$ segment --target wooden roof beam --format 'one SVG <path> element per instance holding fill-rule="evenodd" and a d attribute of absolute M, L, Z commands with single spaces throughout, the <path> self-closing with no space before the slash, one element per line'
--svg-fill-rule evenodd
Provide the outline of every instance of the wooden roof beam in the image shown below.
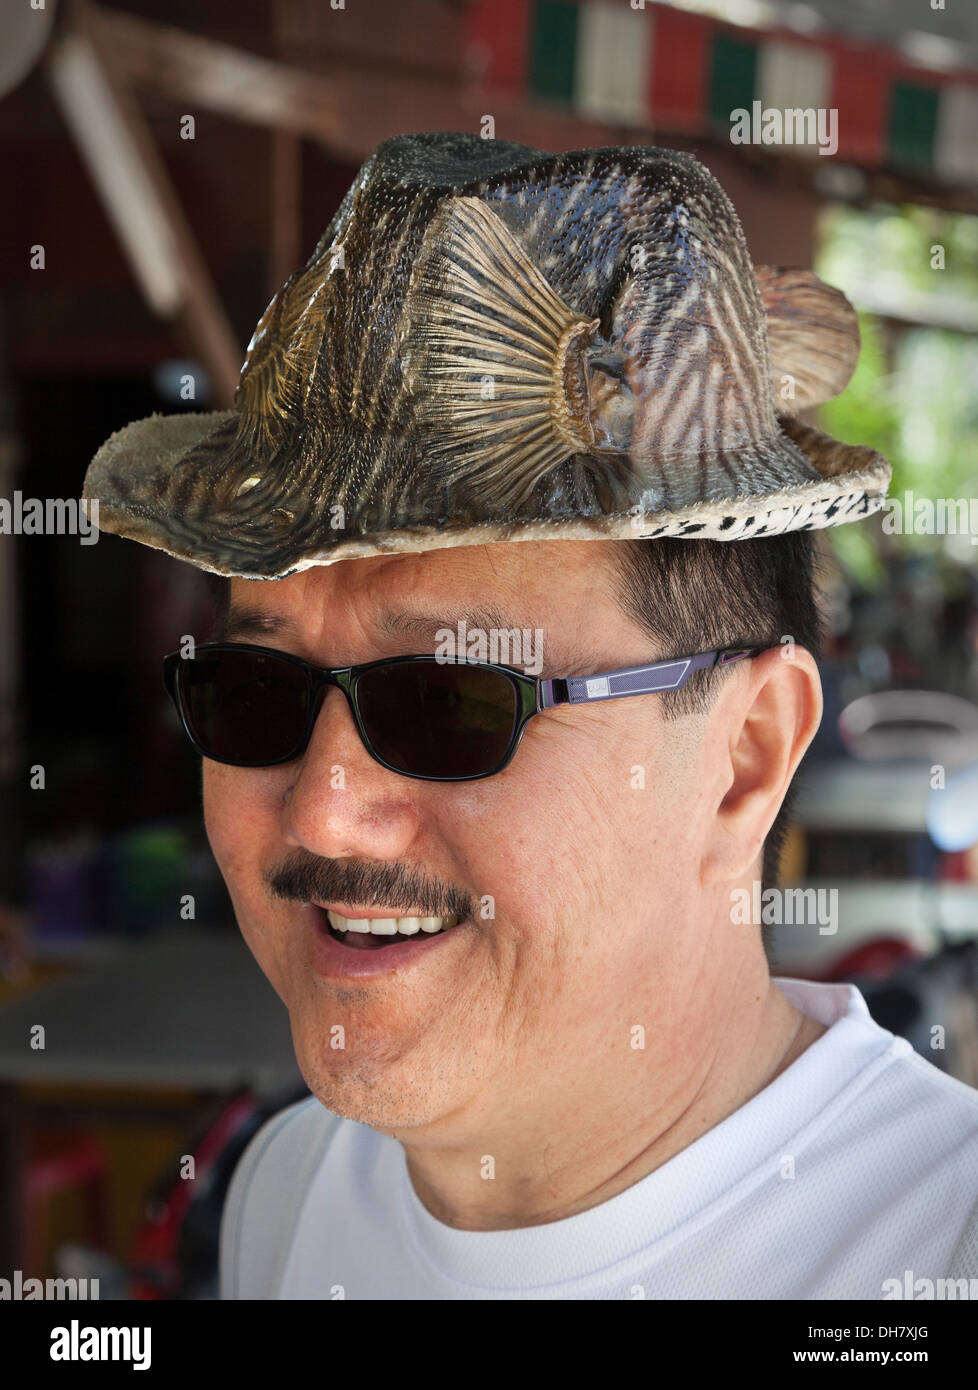
<path fill-rule="evenodd" d="M 243 354 L 149 128 L 134 99 L 113 50 L 113 40 L 97 7 L 86 0 L 72 0 L 46 58 L 47 76 L 60 109 L 84 159 L 145 296 L 156 312 L 180 326 L 208 371 L 217 404 L 229 407 L 237 383 Z"/>

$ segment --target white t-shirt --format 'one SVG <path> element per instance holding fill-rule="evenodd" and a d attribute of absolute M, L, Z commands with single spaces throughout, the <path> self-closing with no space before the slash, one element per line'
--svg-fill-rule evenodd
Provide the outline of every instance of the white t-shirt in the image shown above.
<path fill-rule="evenodd" d="M 945 1280 L 978 1199 L 978 1091 L 946 1075 L 873 1021 L 856 987 L 777 979 L 776 984 L 797 1008 L 829 1026 L 826 1032 L 764 1090 L 669 1161 L 615 1197 L 571 1218 L 523 1229 L 484 1232 L 453 1229 L 429 1214 L 413 1190 L 401 1144 L 356 1122 L 330 1116 L 313 1096 L 278 1113 L 255 1135 L 236 1170 L 224 1213 L 221 1237 L 221 1297 L 304 1299 L 791 1299 L 904 1297 L 917 1279 Z M 296 1218 L 281 1219 L 294 1202 Z"/>

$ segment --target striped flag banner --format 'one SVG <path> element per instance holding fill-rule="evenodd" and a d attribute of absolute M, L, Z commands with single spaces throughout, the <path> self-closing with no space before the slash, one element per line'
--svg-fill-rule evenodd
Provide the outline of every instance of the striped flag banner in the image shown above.
<path fill-rule="evenodd" d="M 653 27 L 652 16 L 623 5 L 609 5 L 603 0 L 591 0 L 577 8 L 578 19 L 575 49 L 574 83 L 575 105 L 590 117 L 631 124 L 643 124 L 648 118 L 647 75 L 650 70 Z"/>
<path fill-rule="evenodd" d="M 702 15 L 640 0 L 484 0 L 469 7 L 467 40 L 473 56 L 467 67 L 487 87 L 570 109 L 585 118 L 627 127 L 723 136 L 734 131 L 760 145 L 789 146 L 808 157 L 826 153 L 869 167 L 883 165 L 929 171 L 956 182 L 978 182 L 978 76 L 966 73 L 937 73 L 912 68 L 893 51 L 833 35 L 813 37 L 732 27 Z"/>
<path fill-rule="evenodd" d="M 941 90 L 935 130 L 935 165 L 939 172 L 952 179 L 963 182 L 978 182 L 978 87 L 953 84 Z"/>

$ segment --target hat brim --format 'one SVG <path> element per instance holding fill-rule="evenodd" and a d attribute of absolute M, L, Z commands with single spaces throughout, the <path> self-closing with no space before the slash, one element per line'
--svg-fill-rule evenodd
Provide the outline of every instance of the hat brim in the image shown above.
<path fill-rule="evenodd" d="M 779 416 L 776 446 L 783 475 L 797 479 L 767 492 L 751 488 L 752 452 L 726 456 L 737 463 L 729 497 L 713 497 L 666 510 L 640 504 L 606 514 L 433 525 L 410 524 L 358 534 L 326 527 L 291 544 L 288 534 L 264 538 L 250 521 L 249 534 L 240 538 L 212 537 L 180 515 L 180 493 L 190 489 L 203 460 L 218 458 L 236 430 L 236 411 L 154 415 L 129 424 L 112 435 L 96 454 L 87 471 L 82 496 L 98 503 L 98 529 L 133 539 L 208 571 L 230 577 L 277 579 L 309 568 L 351 558 L 414 553 L 494 542 L 569 539 L 647 539 L 681 537 L 730 541 L 833 526 L 868 516 L 883 507 L 891 474 L 890 464 L 871 447 L 847 445 L 790 416 Z"/>

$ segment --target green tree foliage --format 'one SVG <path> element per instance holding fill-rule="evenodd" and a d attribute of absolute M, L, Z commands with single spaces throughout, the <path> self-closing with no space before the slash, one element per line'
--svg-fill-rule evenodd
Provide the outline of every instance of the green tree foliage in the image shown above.
<path fill-rule="evenodd" d="M 894 467 L 891 496 L 911 491 L 927 498 L 971 497 L 978 493 L 978 336 L 972 333 L 900 322 L 899 315 L 939 318 L 944 305 L 978 305 L 978 218 L 913 207 L 880 207 L 864 210 L 834 206 L 824 213 L 817 274 L 845 292 L 857 307 L 869 297 L 885 298 L 891 318 L 861 311 L 862 352 L 856 372 L 845 393 L 820 408 L 820 423 L 828 432 L 844 440 L 877 448 Z M 879 560 L 880 518 L 860 527 L 835 527 L 831 539 L 842 564 L 864 583 L 883 577 Z M 942 547 L 942 537 L 901 535 L 892 540 L 908 547 Z"/>

